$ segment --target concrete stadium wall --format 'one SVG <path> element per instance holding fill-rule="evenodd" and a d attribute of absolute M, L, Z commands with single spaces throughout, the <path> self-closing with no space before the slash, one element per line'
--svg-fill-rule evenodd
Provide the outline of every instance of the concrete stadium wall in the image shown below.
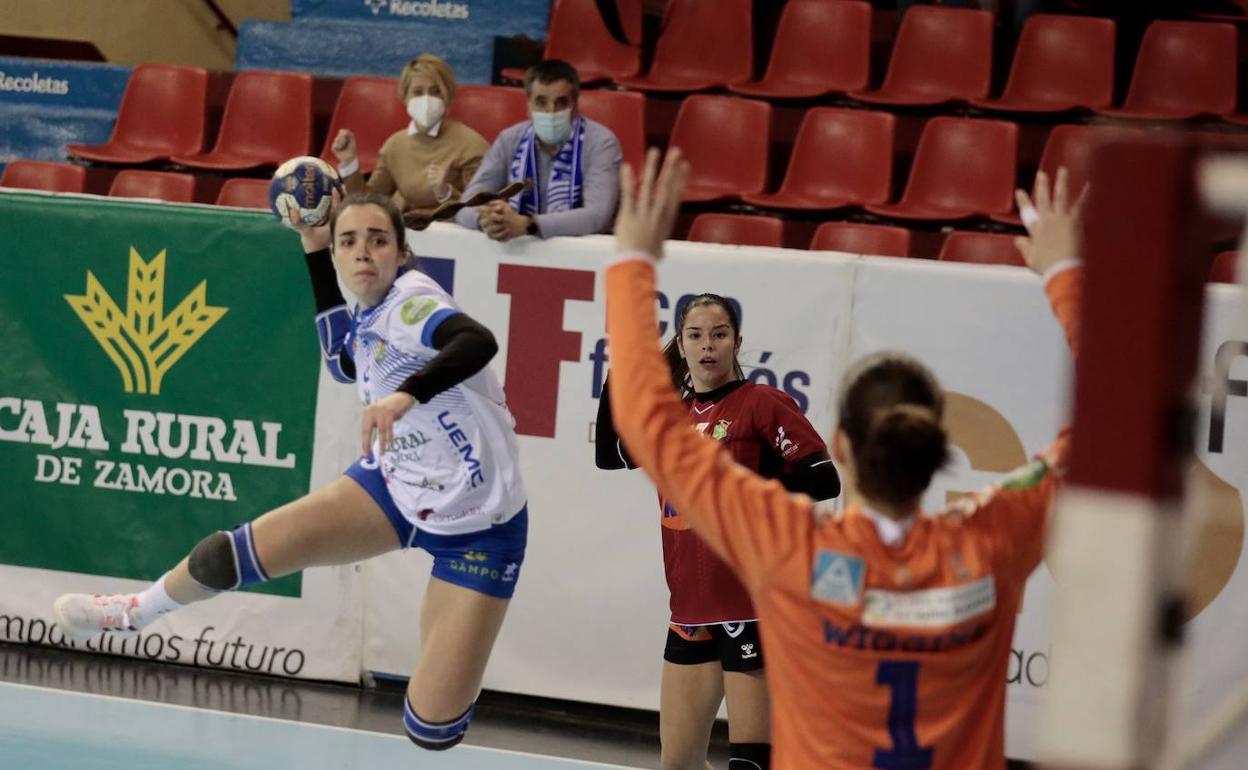
<path fill-rule="evenodd" d="M 218 28 L 217 18 L 203 0 L 47 0 L 34 3 L 24 0 L 0 0 L 0 34 L 40 38 L 82 40 L 94 43 L 110 62 L 120 64 L 155 62 L 206 67 L 212 69 L 234 69 L 236 41 L 229 33 Z M 289 20 L 290 0 L 218 0 L 219 5 L 236 26 L 244 19 Z"/>

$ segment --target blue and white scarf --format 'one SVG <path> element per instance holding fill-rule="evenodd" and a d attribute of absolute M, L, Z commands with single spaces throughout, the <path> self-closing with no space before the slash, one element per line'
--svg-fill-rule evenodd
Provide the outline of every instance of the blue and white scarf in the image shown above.
<path fill-rule="evenodd" d="M 541 185 L 538 178 L 537 142 L 532 124 L 528 126 L 517 147 L 510 166 L 509 182 L 531 179 L 535 183 L 510 199 L 509 203 L 518 213 L 528 215 L 566 211 L 583 206 L 583 163 L 582 159 L 585 124 L 584 118 L 578 116 L 573 124 L 571 136 L 562 145 L 552 161 L 549 183 L 546 187 L 546 200 L 543 206 Z"/>

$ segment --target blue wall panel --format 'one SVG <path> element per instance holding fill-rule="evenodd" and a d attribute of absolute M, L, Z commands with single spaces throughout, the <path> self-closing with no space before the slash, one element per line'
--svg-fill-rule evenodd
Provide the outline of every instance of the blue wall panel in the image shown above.
<path fill-rule="evenodd" d="M 0 106 L 18 104 L 59 108 L 66 107 L 116 111 L 118 107 L 132 68 L 114 65 L 58 61 L 13 57 L 0 57 Z"/>
<path fill-rule="evenodd" d="M 398 22 L 443 22 L 454 28 L 491 36 L 509 36 L 522 33 L 536 40 L 545 39 L 550 0 L 292 0 L 291 5 L 293 18 L 333 18 Z"/>
<path fill-rule="evenodd" d="M 462 83 L 489 83 L 492 70 L 493 36 L 450 30 L 445 22 L 413 22 L 401 24 L 336 20 L 307 20 L 294 22 L 245 22 L 241 25 L 237 53 L 237 68 L 300 71 L 322 76 L 374 75 L 396 77 L 404 65 L 417 54 L 428 52 L 442 56 L 455 69 L 457 80 Z"/>
<path fill-rule="evenodd" d="M 115 112 L 107 110 L 95 110 L 76 108 L 57 108 L 28 105 L 0 105 L 0 163 L 16 159 L 28 159 L 58 161 L 66 160 L 65 147 L 66 143 L 102 143 L 108 141 L 115 118 Z"/>

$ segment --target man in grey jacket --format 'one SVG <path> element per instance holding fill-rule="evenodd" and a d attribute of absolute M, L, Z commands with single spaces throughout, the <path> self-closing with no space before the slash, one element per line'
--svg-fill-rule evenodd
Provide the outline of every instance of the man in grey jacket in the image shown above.
<path fill-rule="evenodd" d="M 501 200 L 473 209 L 464 209 L 455 217 L 462 226 L 480 230 L 491 238 L 502 242 L 525 234 L 540 237 L 575 236 L 609 231 L 618 200 L 618 177 L 622 154 L 618 139 L 610 129 L 579 114 L 577 107 L 580 86 L 578 72 L 569 64 L 560 60 L 545 60 L 529 69 L 524 84 L 531 119 L 503 130 L 498 136 L 462 196 L 465 200 L 480 191 L 496 190 L 513 181 L 531 179 L 533 186 L 509 200 Z"/>

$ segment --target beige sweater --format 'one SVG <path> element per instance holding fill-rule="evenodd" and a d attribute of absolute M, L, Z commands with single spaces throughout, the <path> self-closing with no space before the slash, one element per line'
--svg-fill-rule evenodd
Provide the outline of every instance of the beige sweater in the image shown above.
<path fill-rule="evenodd" d="M 420 134 L 411 136 L 405 128 L 390 136 L 380 150 L 377 165 L 366 184 L 360 171 L 345 177 L 344 184 L 349 193 L 371 191 L 393 196 L 404 211 L 430 212 L 439 205 L 427 177 L 427 168 L 432 163 L 439 162 L 448 164 L 446 180 L 452 187 L 451 200 L 456 200 L 472 178 L 489 146 L 477 132 L 462 123 L 446 118 L 443 122 L 437 137 Z"/>

